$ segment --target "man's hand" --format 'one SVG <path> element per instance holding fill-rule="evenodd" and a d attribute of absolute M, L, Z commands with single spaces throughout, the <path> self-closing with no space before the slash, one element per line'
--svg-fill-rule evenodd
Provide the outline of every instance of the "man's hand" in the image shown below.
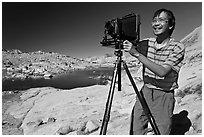
<path fill-rule="evenodd" d="M 123 45 L 124 51 L 128 52 L 133 56 L 137 58 L 138 56 L 139 58 L 140 53 L 135 49 L 132 43 L 127 40 L 126 39 L 123 43 Z"/>

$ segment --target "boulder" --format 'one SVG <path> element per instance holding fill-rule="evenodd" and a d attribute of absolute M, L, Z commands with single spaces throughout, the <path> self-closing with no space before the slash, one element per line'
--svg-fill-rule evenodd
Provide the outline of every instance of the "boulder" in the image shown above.
<path fill-rule="evenodd" d="M 93 120 L 89 120 L 86 124 L 85 129 L 85 134 L 88 134 L 93 132 L 99 129 L 99 127 L 96 123 L 95 124 Z"/>
<path fill-rule="evenodd" d="M 54 76 L 48 72 L 45 72 L 44 74 L 44 78 L 52 78 Z"/>
<path fill-rule="evenodd" d="M 60 127 L 58 131 L 57 130 L 56 135 L 65 135 L 69 134 L 69 133 L 74 131 L 74 130 L 71 126 L 67 125 Z"/>

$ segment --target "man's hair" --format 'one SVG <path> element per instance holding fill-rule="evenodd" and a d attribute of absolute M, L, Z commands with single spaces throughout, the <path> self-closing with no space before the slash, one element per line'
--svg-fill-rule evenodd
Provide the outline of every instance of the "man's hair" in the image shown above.
<path fill-rule="evenodd" d="M 162 9 L 157 10 L 154 14 L 153 18 L 157 17 L 158 16 L 163 12 L 165 12 L 167 14 L 168 18 L 168 22 L 170 26 L 172 26 L 172 28 L 171 28 L 169 34 L 170 32 L 170 36 L 171 36 L 175 28 L 175 16 L 174 16 L 172 11 L 162 8 Z"/>

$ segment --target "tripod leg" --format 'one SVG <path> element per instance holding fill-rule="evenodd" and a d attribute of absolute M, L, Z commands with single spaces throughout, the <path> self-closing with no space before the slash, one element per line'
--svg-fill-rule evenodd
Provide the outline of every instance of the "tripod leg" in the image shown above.
<path fill-rule="evenodd" d="M 112 79 L 111 84 L 109 91 L 108 97 L 107 99 L 105 111 L 102 124 L 100 132 L 100 135 L 105 135 L 107 130 L 108 122 L 110 118 L 111 107 L 113 98 L 115 85 L 118 71 L 119 60 L 118 59 L 115 65 L 114 70 L 114 71 Z"/>
<path fill-rule="evenodd" d="M 118 91 L 121 91 L 121 63 L 122 61 L 120 56 L 119 59 L 118 64 L 119 62 L 117 69 L 118 67 Z"/>
<path fill-rule="evenodd" d="M 147 116 L 148 122 L 149 120 L 151 127 L 152 125 L 152 129 L 153 129 L 155 134 L 158 135 L 160 135 L 160 132 L 156 124 L 154 117 L 152 115 L 147 103 L 146 102 L 145 98 L 142 96 L 138 90 L 136 85 L 131 75 L 129 69 L 128 71 L 128 67 L 124 61 L 123 62 L 123 66 L 126 72 L 133 87 L 135 91 L 136 95 L 137 95 L 143 109 L 146 116 Z"/>

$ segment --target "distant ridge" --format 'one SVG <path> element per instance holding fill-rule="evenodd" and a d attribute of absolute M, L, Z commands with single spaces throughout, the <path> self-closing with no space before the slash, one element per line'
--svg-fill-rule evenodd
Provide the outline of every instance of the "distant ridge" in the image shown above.
<path fill-rule="evenodd" d="M 179 41 L 182 43 L 187 47 L 190 46 L 196 42 L 200 42 L 202 41 L 202 26 L 200 26 L 195 29 L 181 40 Z M 200 45 L 199 43 L 198 46 L 202 46 L 201 42 Z"/>

